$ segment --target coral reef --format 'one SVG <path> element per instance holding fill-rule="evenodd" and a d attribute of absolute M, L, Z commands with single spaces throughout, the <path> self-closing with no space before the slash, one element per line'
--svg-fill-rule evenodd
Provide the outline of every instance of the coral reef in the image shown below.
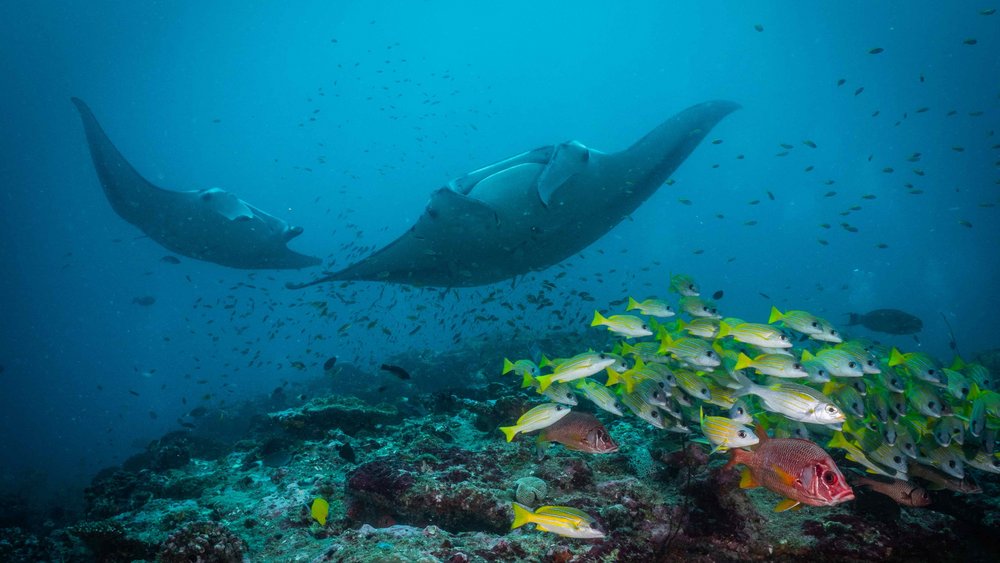
<path fill-rule="evenodd" d="M 739 489 L 737 471 L 722 470 L 724 458 L 678 434 L 658 432 L 638 418 L 599 415 L 621 448 L 615 453 L 595 455 L 554 448 L 540 461 L 530 436 L 507 444 L 496 426 L 519 415 L 528 405 L 509 380 L 466 390 L 444 389 L 401 397 L 380 396 L 376 405 L 351 397 L 320 397 L 266 416 L 248 415 L 242 435 L 226 446 L 195 431 L 165 436 L 120 467 L 100 473 L 85 492 L 85 521 L 41 536 L 11 528 L 0 530 L 0 560 L 199 561 L 618 561 L 919 560 L 933 551 L 942 560 L 984 561 L 1000 559 L 1000 547 L 990 530 L 1000 515 L 996 502 L 1000 481 L 995 475 L 977 475 L 984 492 L 975 496 L 933 490 L 930 508 L 901 508 L 879 495 L 859 490 L 857 501 L 832 507 L 773 513 L 774 493 Z M 525 527 L 510 531 L 513 503 L 568 505 L 592 515 L 607 537 L 601 540 L 575 540 Z M 310 503 L 319 496 L 331 507 L 325 527 L 310 516 Z M 477 369 L 470 358 L 464 366 Z"/>
<path fill-rule="evenodd" d="M 547 494 L 548 488 L 545 481 L 536 477 L 529 476 L 518 479 L 515 483 L 515 500 L 523 505 L 534 506 L 542 502 L 545 498 Z"/>
<path fill-rule="evenodd" d="M 322 438 L 327 428 L 338 428 L 346 434 L 353 435 L 363 428 L 371 429 L 380 424 L 392 424 L 401 418 L 399 411 L 393 406 L 384 404 L 370 405 L 354 397 L 330 397 L 316 399 L 302 407 L 269 414 L 270 418 L 279 424 L 288 434 L 299 438 L 312 439 Z"/>
<path fill-rule="evenodd" d="M 163 542 L 157 554 L 157 560 L 162 563 L 238 563 L 242 561 L 247 550 L 246 542 L 221 525 L 211 522 L 194 522 L 186 525 Z"/>

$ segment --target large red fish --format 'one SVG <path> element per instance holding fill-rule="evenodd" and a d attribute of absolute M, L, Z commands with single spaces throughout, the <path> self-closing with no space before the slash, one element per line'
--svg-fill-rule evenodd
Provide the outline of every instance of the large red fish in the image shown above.
<path fill-rule="evenodd" d="M 830 506 L 854 499 L 853 491 L 831 458 L 823 448 L 808 440 L 790 438 L 786 439 L 768 438 L 764 429 L 758 426 L 759 444 L 751 451 L 733 449 L 725 470 L 740 464 L 745 466 L 741 477 L 740 488 L 749 488 L 762 486 L 785 497 L 774 509 L 778 512 L 807 505 L 816 506 Z"/>

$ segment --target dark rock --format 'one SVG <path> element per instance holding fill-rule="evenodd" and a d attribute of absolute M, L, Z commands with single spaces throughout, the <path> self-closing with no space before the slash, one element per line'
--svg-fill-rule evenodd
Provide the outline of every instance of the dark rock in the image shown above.
<path fill-rule="evenodd" d="M 156 546 L 128 536 L 124 527 L 117 523 L 109 521 L 99 521 L 95 522 L 83 522 L 68 528 L 68 532 L 82 541 L 98 561 L 107 562 L 128 562 L 139 559 L 151 559 L 155 553 Z"/>
<path fill-rule="evenodd" d="M 338 428 L 348 435 L 353 435 L 363 429 L 372 429 L 379 425 L 398 423 L 402 416 L 394 406 L 383 404 L 374 406 L 352 397 L 330 397 L 314 399 L 302 407 L 268 414 L 268 416 L 292 436 L 307 439 L 319 439 L 325 436 L 329 430 Z"/>

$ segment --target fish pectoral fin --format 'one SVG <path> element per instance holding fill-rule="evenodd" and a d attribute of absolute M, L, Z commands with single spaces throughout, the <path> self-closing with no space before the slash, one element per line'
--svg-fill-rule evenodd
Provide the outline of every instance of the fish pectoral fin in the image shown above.
<path fill-rule="evenodd" d="M 760 485 L 754 478 L 751 473 L 749 469 L 744 468 L 741 474 L 740 484 L 740 488 L 743 489 L 759 487 Z"/>
<path fill-rule="evenodd" d="M 771 469 L 777 474 L 781 481 L 787 485 L 793 485 L 797 479 L 776 465 L 772 465 Z"/>
<path fill-rule="evenodd" d="M 801 509 L 801 504 L 797 501 L 790 499 L 786 498 L 778 503 L 774 508 L 774 512 L 783 512 L 792 509 L 798 510 Z"/>

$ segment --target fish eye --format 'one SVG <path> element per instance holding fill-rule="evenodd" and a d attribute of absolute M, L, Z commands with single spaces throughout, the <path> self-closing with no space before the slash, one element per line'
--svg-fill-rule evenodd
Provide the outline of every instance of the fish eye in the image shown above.
<path fill-rule="evenodd" d="M 936 402 L 934 401 L 929 401 L 927 407 L 932 410 L 936 408 Z"/>
<path fill-rule="evenodd" d="M 853 369 L 858 366 L 857 365 L 856 362 L 852 361 L 848 363 L 848 367 L 852 369 Z"/>
<path fill-rule="evenodd" d="M 599 356 L 600 359 L 605 359 L 607 358 L 606 354 L 602 353 L 600 353 Z"/>
<path fill-rule="evenodd" d="M 646 324 L 642 324 L 641 327 L 644 330 L 648 330 L 648 326 Z"/>
<path fill-rule="evenodd" d="M 902 461 L 901 457 L 897 455 L 893 457 L 893 461 L 898 464 L 902 462 Z"/>
<path fill-rule="evenodd" d="M 737 436 L 740 438 L 746 438 L 747 436 L 747 435 L 746 431 L 742 430 L 741 430 L 737 432 Z"/>
<path fill-rule="evenodd" d="M 956 466 L 956 462 L 954 460 L 950 460 L 949 459 L 948 464 L 950 468 L 954 468 Z"/>
<path fill-rule="evenodd" d="M 713 351 L 706 351 L 706 357 L 710 357 L 709 358 L 713 357 L 714 354 Z"/>
<path fill-rule="evenodd" d="M 819 328 L 819 323 L 815 321 L 812 321 L 811 324 L 812 327 L 815 328 Z"/>
<path fill-rule="evenodd" d="M 823 474 L 823 480 L 828 484 L 832 484 L 836 482 L 836 477 L 833 473 L 832 471 L 828 471 Z"/>
<path fill-rule="evenodd" d="M 556 406 L 556 410 L 559 411 L 564 410 L 566 406 L 559 404 Z"/>
<path fill-rule="evenodd" d="M 654 410 L 654 411 L 651 412 L 651 416 L 654 418 L 657 418 L 659 414 L 658 412 Z"/>
<path fill-rule="evenodd" d="M 966 395 L 969 393 L 969 389 L 965 387 L 964 387 L 960 389 L 960 391 L 962 395 Z"/>
<path fill-rule="evenodd" d="M 838 336 L 838 332 L 835 330 L 831 330 L 830 333 L 833 336 Z"/>
<path fill-rule="evenodd" d="M 826 408 L 827 412 L 832 414 L 837 412 L 837 408 L 836 407 L 832 405 L 828 405 Z"/>
<path fill-rule="evenodd" d="M 911 443 L 907 443 L 903 444 L 904 449 L 908 450 L 912 450 L 913 446 L 913 444 Z"/>
<path fill-rule="evenodd" d="M 933 369 L 928 369 L 927 374 L 930 375 L 935 375 L 935 370 Z"/>
<path fill-rule="evenodd" d="M 779 340 L 783 341 L 787 341 L 788 340 L 787 336 L 783 335 L 780 335 L 779 338 Z"/>
<path fill-rule="evenodd" d="M 803 366 L 799 363 L 793 363 L 792 366 L 793 369 L 798 370 L 802 370 L 803 368 Z"/>
<path fill-rule="evenodd" d="M 572 398 L 573 394 L 572 392 L 568 392 L 566 395 L 566 398 Z"/>

